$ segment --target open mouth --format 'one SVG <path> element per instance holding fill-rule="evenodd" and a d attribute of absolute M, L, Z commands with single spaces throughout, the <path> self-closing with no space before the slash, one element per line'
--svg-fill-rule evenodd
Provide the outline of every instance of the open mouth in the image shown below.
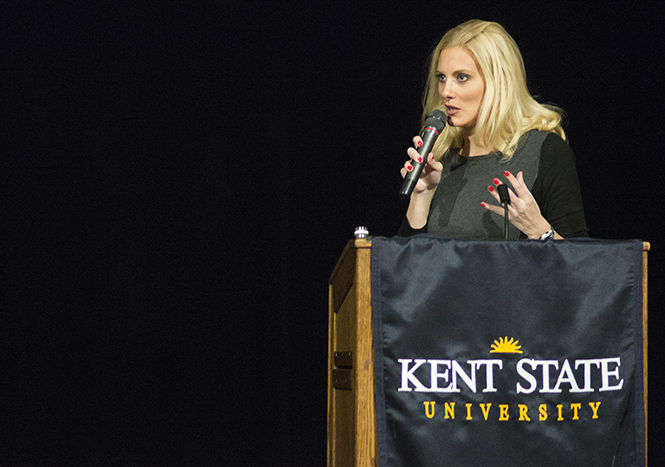
<path fill-rule="evenodd" d="M 460 109 L 456 107 L 447 105 L 445 106 L 446 110 L 446 113 L 450 116 L 451 116 L 457 113 Z"/>

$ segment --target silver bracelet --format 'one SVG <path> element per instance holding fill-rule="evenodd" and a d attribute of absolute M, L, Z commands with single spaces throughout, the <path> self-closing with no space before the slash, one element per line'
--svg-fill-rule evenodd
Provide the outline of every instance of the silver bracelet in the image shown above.
<path fill-rule="evenodd" d="M 540 240 L 542 241 L 555 238 L 554 237 L 554 232 L 552 227 L 550 226 L 549 230 L 545 233 L 540 236 Z"/>

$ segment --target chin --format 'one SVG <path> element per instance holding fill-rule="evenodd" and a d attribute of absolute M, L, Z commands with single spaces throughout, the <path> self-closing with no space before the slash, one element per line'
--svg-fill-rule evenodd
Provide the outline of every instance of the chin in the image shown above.
<path fill-rule="evenodd" d="M 452 123 L 453 125 L 458 126 L 464 126 L 468 124 L 468 122 L 466 118 L 458 112 L 457 114 L 448 116 L 448 121 Z"/>

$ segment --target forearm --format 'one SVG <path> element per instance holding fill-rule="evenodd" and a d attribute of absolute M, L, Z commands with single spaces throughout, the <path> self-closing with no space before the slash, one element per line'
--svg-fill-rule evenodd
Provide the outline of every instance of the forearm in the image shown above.
<path fill-rule="evenodd" d="M 431 202 L 436 190 L 429 190 L 423 193 L 413 193 L 411 196 L 409 205 L 407 210 L 406 217 L 410 225 L 414 229 L 419 229 L 423 227 L 427 224 Z"/>

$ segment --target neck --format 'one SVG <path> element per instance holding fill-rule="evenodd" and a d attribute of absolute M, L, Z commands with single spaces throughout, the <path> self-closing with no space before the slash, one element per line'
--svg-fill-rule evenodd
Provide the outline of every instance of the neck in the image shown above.
<path fill-rule="evenodd" d="M 471 157 L 489 154 L 489 153 L 493 152 L 492 148 L 487 147 L 479 144 L 475 141 L 473 137 L 466 137 L 465 141 L 461 151 L 461 155 Z"/>

